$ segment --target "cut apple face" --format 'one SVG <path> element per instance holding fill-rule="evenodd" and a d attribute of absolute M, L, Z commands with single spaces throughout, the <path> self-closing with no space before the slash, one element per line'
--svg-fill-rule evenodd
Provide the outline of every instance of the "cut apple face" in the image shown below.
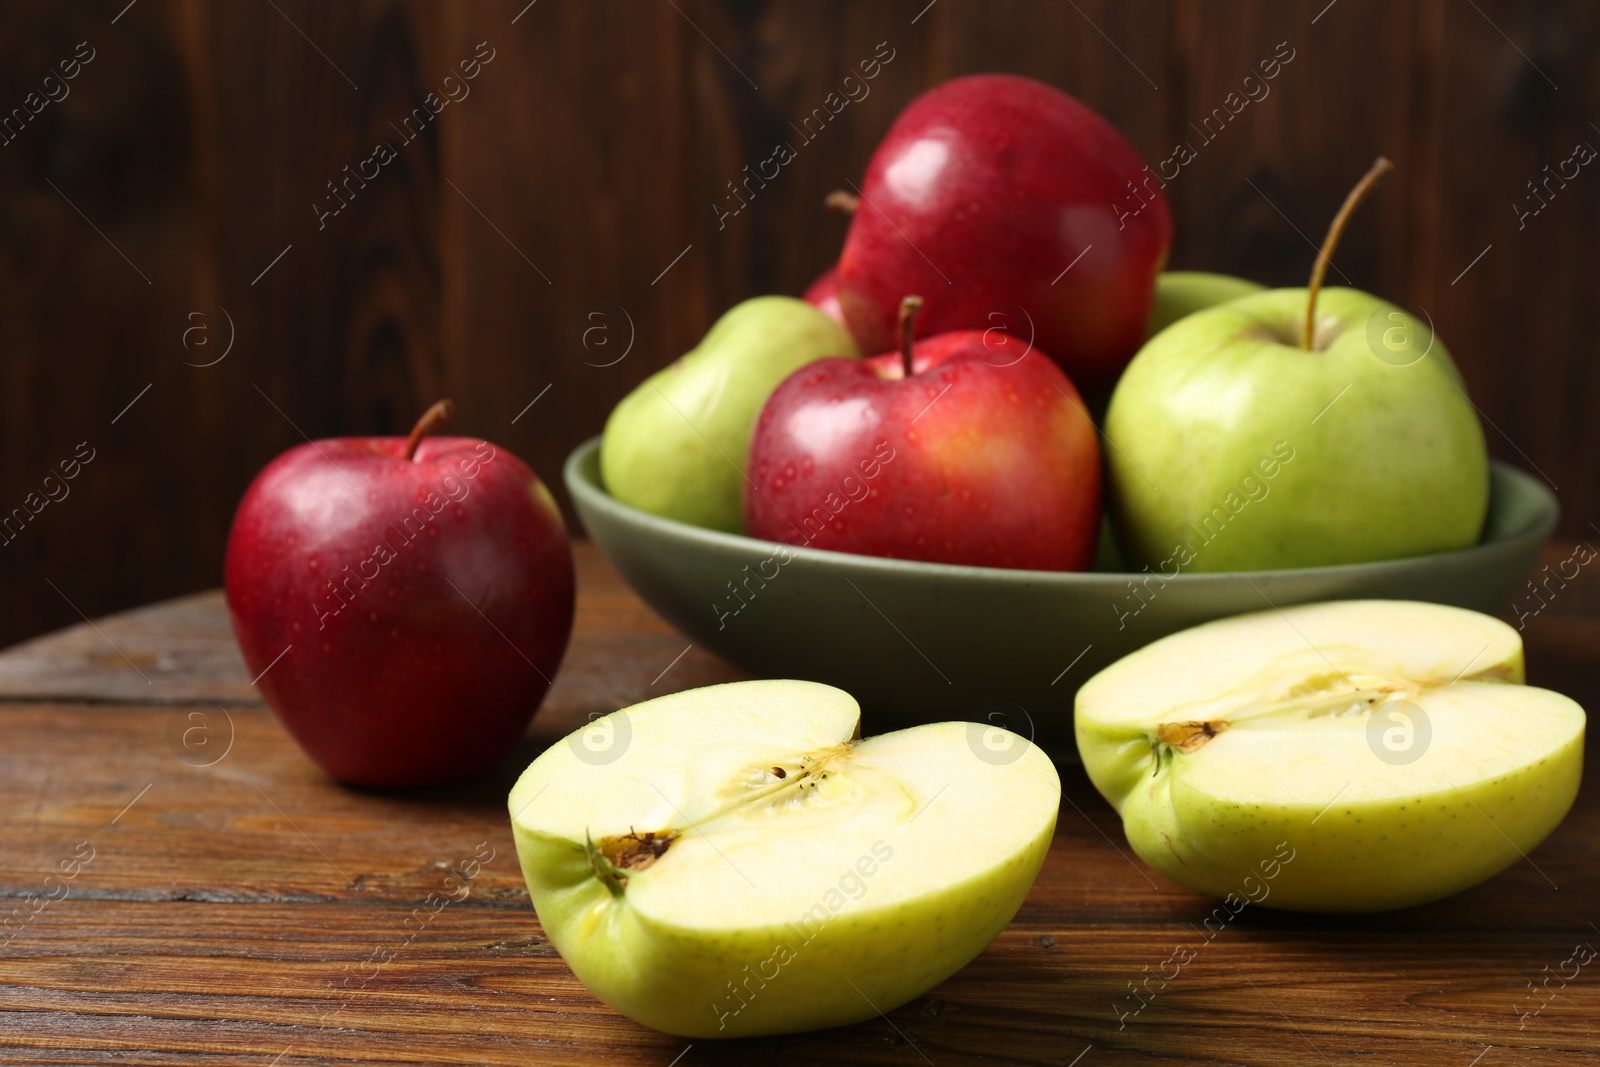
<path fill-rule="evenodd" d="M 872 1018 L 928 991 L 982 951 L 1013 917 L 1037 875 L 1051 841 L 1061 792 L 1051 760 L 1021 737 L 972 723 L 943 723 L 859 740 L 859 707 L 851 696 L 826 684 L 752 680 L 668 695 L 606 716 L 540 755 L 512 789 L 510 803 L 515 841 L 534 907 L 549 938 L 587 988 L 604 1002 L 647 1026 L 692 1038 L 751 1036 L 829 1027 Z"/>
<path fill-rule="evenodd" d="M 1117 662 L 1086 683 L 1077 696 L 1075 724 L 1079 749 L 1091 781 L 1121 814 L 1129 843 L 1147 863 L 1179 883 L 1209 894 L 1293 910 L 1363 912 L 1408 906 L 1463 891 L 1520 860 L 1558 825 L 1575 798 L 1581 774 L 1585 712 L 1561 694 L 1524 685 L 1521 637 L 1500 620 L 1459 608 L 1400 601 L 1349 601 L 1298 606 L 1221 620 L 1167 637 Z"/>

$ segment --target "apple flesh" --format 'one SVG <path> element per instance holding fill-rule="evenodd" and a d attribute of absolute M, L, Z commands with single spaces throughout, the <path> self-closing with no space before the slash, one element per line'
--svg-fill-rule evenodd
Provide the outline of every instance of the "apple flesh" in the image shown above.
<path fill-rule="evenodd" d="M 918 336 L 999 325 L 1031 340 L 1057 360 L 1078 386 L 1091 391 L 1110 384 L 1144 339 L 1155 283 L 1171 242 L 1171 219 L 1164 195 L 1132 146 L 1110 124 L 1076 99 L 1048 85 L 1015 75 L 985 74 L 953 79 L 917 97 L 898 117 L 868 163 L 839 263 L 839 297 L 846 321 L 864 352 L 885 351 L 895 344 L 898 305 L 905 293 L 941 294 L 917 323 Z"/>
<path fill-rule="evenodd" d="M 1462 548 L 1478 541 L 1488 508 L 1488 457 L 1479 421 L 1446 348 L 1423 324 L 1393 305 L 1358 290 L 1337 288 L 1320 293 L 1314 348 L 1301 348 L 1298 337 L 1308 298 L 1305 288 L 1263 292 L 1192 314 L 1149 340 L 1115 387 L 1105 420 L 1110 505 L 1121 548 L 1130 564 L 1168 571 L 1228 571 L 1323 566 L 1391 559 Z"/>
<path fill-rule="evenodd" d="M 1411 906 L 1467 889 L 1522 859 L 1557 826 L 1574 801 L 1581 776 L 1585 713 L 1572 699 L 1524 684 L 1522 647 L 1517 631 L 1496 619 L 1463 609 L 1402 601 L 1352 601 L 1300 606 L 1216 621 L 1162 639 L 1110 666 L 1081 687 L 1076 704 L 1077 745 L 1090 779 L 1121 814 L 1129 842 L 1148 865 L 1189 888 L 1294 911 L 1365 912 Z"/>
<path fill-rule="evenodd" d="M 1163 272 L 1157 279 L 1155 300 L 1147 323 L 1147 336 L 1153 336 L 1173 323 L 1198 311 L 1264 290 L 1264 286 L 1249 280 L 1215 273 L 1182 271 L 1178 272 Z"/>
<path fill-rule="evenodd" d="M 1047 356 L 1004 332 L 959 331 L 918 341 L 907 373 L 905 356 L 892 353 L 862 361 L 824 359 L 786 378 L 763 408 L 752 437 L 745 500 L 747 528 L 752 536 L 823 549 L 902 559 L 1022 569 L 1084 570 L 1092 563 L 1100 521 L 1100 459 L 1096 431 L 1073 384 Z"/>
<path fill-rule="evenodd" d="M 456 779 L 494 765 L 516 744 L 548 689 L 570 637 L 574 606 L 574 567 L 559 510 L 544 485 L 519 458 L 480 439 L 427 436 L 408 459 L 404 437 L 329 439 L 299 446 L 274 459 L 250 485 L 235 514 L 224 563 L 227 604 L 245 664 L 271 708 L 311 758 L 341 781 L 368 786 L 417 786 Z"/>
<path fill-rule="evenodd" d="M 831 1027 L 876 1017 L 929 990 L 981 952 L 1011 920 L 1036 876 L 1050 845 L 1059 801 L 1059 781 L 1049 758 L 1019 736 L 969 723 L 942 723 L 859 740 L 859 708 L 848 694 L 825 685 L 798 681 L 752 681 L 681 692 L 613 713 L 542 754 L 516 783 L 509 800 L 516 846 L 535 910 L 547 935 L 584 985 L 601 1000 L 644 1025 L 689 1038 L 740 1037 Z"/>
<path fill-rule="evenodd" d="M 811 304 L 789 296 L 765 296 L 746 300 L 724 314 L 694 349 L 644 381 L 618 404 L 606 422 L 600 455 L 601 480 L 614 498 L 647 512 L 691 524 L 734 533 L 743 532 L 741 494 L 752 425 L 773 388 L 796 368 L 828 356 L 856 356 L 857 350 L 847 331 Z"/>

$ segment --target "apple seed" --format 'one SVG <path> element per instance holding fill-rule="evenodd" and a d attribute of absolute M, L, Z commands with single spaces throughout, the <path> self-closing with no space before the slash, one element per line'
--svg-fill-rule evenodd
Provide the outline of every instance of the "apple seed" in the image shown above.
<path fill-rule="evenodd" d="M 1216 736 L 1229 725 L 1224 721 L 1212 722 L 1163 723 L 1156 729 L 1156 740 L 1175 747 L 1186 753 L 1192 753 Z"/>

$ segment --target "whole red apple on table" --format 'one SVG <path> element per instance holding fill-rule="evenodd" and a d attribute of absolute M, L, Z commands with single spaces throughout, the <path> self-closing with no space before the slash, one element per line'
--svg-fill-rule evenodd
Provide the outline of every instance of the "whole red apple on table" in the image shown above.
<path fill-rule="evenodd" d="M 1156 279 L 1171 243 L 1171 219 L 1159 182 L 1117 130 L 1078 100 L 1043 83 L 1011 75 L 989 74 L 953 79 L 918 97 L 900 114 L 869 162 L 839 263 L 839 297 L 846 322 L 864 352 L 892 348 L 898 304 L 906 292 L 927 296 L 929 308 L 916 324 L 919 336 L 1000 324 L 1017 335 L 1029 335 L 1064 368 L 1079 387 L 1092 391 L 1110 384 L 1142 343 Z"/>
<path fill-rule="evenodd" d="M 1100 454 L 1095 430 L 1071 381 L 1046 354 L 1000 331 L 958 331 L 930 337 L 910 346 L 908 321 L 901 351 L 863 360 L 823 359 L 793 372 L 771 395 L 756 422 L 747 464 L 746 521 L 749 535 L 809 547 L 904 559 L 1022 569 L 1082 570 L 1092 563 L 1100 521 Z"/>
<path fill-rule="evenodd" d="M 523 462 L 504 449 L 473 438 L 423 436 L 450 412 L 447 401 L 429 410 L 410 437 L 352 437 L 307 443 L 278 456 L 252 482 L 236 512 L 226 554 L 225 586 L 233 627 L 245 660 L 265 699 L 308 755 L 337 779 L 365 786 L 413 786 L 452 780 L 492 766 L 516 744 L 549 687 L 570 636 L 574 607 L 574 566 L 560 513 L 547 489 Z"/>

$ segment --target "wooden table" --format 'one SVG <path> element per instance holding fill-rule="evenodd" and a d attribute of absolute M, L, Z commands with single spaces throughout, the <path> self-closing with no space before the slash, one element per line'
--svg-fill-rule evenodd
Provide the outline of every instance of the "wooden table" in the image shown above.
<path fill-rule="evenodd" d="M 939 989 L 877 1020 L 830 1032 L 743 1043 L 689 1042 L 643 1029 L 588 996 L 543 936 L 517 870 L 504 802 L 512 780 L 538 750 L 585 719 L 664 691 L 737 677 L 651 615 L 589 546 L 579 545 L 580 597 L 575 640 L 555 687 L 524 745 L 496 771 L 466 786 L 396 794 L 340 788 L 305 759 L 258 698 L 234 648 L 219 593 L 191 596 L 49 635 L 0 656 L 0 891 L 15 907 L 11 940 L 0 942 L 0 1063 L 375 1064 L 899 1064 L 991 1062 L 1098 1065 L 1169 1060 L 1263 1064 L 1380 1063 L 1455 1067 L 1600 1063 L 1600 960 L 1571 975 L 1574 946 L 1600 944 L 1600 787 L 1591 779 L 1562 828 L 1531 857 L 1479 888 L 1433 906 L 1366 918 L 1318 918 L 1246 910 L 1207 942 L 1199 927 L 1214 903 L 1170 884 L 1131 857 L 1114 815 L 1073 764 L 1061 763 L 1065 795 L 1058 834 L 1042 875 L 1016 920 L 987 952 Z M 1583 575 L 1528 624 L 1530 675 L 1595 707 L 1600 691 L 1600 582 Z M 401 925 L 467 859 L 491 853 L 467 896 L 409 932 Z M 1162 968 L 1180 945 L 1195 957 L 1134 1017 L 1129 985 Z"/>

